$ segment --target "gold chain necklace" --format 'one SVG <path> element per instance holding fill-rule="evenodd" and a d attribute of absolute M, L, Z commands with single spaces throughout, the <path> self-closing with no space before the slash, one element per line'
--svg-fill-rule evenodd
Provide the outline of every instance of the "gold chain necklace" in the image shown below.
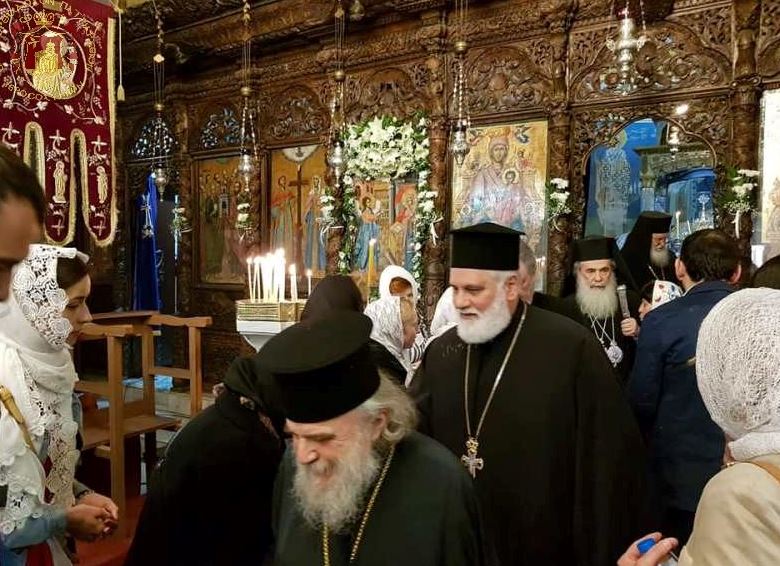
<path fill-rule="evenodd" d="M 466 453 L 461 457 L 461 461 L 467 469 L 472 478 L 476 478 L 476 472 L 484 468 L 484 459 L 478 457 L 479 437 L 488 411 L 505 370 L 509 359 L 513 351 L 526 317 L 528 307 L 523 303 L 523 313 L 498 373 L 495 379 L 489 396 L 481 414 L 475 433 L 472 436 L 469 405 L 469 384 L 470 362 L 471 345 L 467 346 L 465 378 L 464 379 L 464 401 L 467 438 L 466 443 Z"/>
<path fill-rule="evenodd" d="M 385 461 L 379 477 L 370 497 L 360 523 L 358 531 L 352 546 L 349 562 L 351 564 L 355 559 L 363 536 L 364 530 L 376 499 L 388 471 L 394 455 L 395 446 L 392 446 Z M 329 547 L 329 530 L 327 525 L 323 525 L 322 532 L 323 562 L 324 566 L 330 566 Z"/>

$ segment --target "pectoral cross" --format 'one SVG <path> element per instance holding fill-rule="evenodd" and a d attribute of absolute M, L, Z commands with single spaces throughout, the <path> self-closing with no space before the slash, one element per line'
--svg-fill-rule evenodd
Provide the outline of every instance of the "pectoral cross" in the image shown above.
<path fill-rule="evenodd" d="M 461 461 L 467 469 L 472 478 L 476 478 L 476 472 L 481 471 L 484 467 L 484 460 L 477 457 L 479 444 L 476 438 L 469 437 L 466 442 L 466 455 L 461 456 Z"/>

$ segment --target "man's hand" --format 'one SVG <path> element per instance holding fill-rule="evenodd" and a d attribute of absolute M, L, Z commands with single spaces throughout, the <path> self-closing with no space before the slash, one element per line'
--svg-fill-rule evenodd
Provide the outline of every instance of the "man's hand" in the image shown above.
<path fill-rule="evenodd" d="M 668 538 L 661 540 L 662 534 L 657 532 L 641 538 L 634 542 L 626 551 L 617 562 L 617 566 L 658 566 L 678 544 L 677 540 L 673 538 Z M 652 538 L 657 543 L 652 548 L 643 555 L 640 554 L 637 544 L 648 538 Z"/>
<path fill-rule="evenodd" d="M 107 510 L 103 508 L 85 504 L 77 504 L 66 510 L 66 529 L 74 538 L 84 541 L 93 541 L 104 534 L 111 521 L 111 516 Z"/>
<path fill-rule="evenodd" d="M 106 522 L 106 526 L 103 533 L 105 535 L 109 535 L 116 529 L 118 522 L 118 507 L 111 499 L 103 495 L 94 492 L 90 492 L 78 500 L 79 503 L 101 508 L 109 513 L 110 519 Z"/>
<path fill-rule="evenodd" d="M 638 336 L 640 328 L 638 323 L 636 319 L 632 318 L 626 318 L 621 321 L 621 330 L 623 335 L 627 337 L 632 337 L 634 338 Z"/>

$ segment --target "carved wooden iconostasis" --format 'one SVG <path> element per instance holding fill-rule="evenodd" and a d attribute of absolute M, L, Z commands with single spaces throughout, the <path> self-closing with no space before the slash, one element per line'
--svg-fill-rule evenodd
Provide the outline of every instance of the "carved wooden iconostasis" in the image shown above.
<path fill-rule="evenodd" d="M 639 89 L 625 97 L 614 90 L 613 57 L 604 44 L 609 30 L 614 36 L 615 20 L 609 17 L 611 0 L 511 0 L 498 2 L 474 2 L 469 10 L 467 68 L 472 126 L 483 129 L 540 122 L 546 124 L 546 178 L 559 177 L 570 180 L 574 212 L 547 234 L 547 290 L 557 292 L 563 279 L 569 242 L 584 233 L 587 161 L 595 146 L 609 143 L 629 122 L 648 117 L 677 125 L 685 139 L 711 149 L 720 176 L 725 165 L 757 168 L 761 89 L 780 86 L 780 0 L 644 0 L 647 32 L 652 41 L 642 51 L 636 65 L 641 77 Z M 210 268 L 203 270 L 201 239 L 233 206 L 211 199 L 211 212 L 202 210 L 208 196 L 198 176 L 210 159 L 238 154 L 231 128 L 239 105 L 240 4 L 238 0 L 193 2 L 158 0 L 166 31 L 166 116 L 176 143 L 170 162 L 176 176 L 175 190 L 193 223 L 193 233 L 183 235 L 177 265 L 179 311 L 214 316 L 215 326 L 204 333 L 205 371 L 210 380 L 218 379 L 232 356 L 248 350 L 234 331 L 234 300 L 247 293 L 233 280 L 204 283 L 204 273 L 230 274 L 232 268 L 211 250 Z M 253 61 L 252 78 L 263 167 L 252 203 L 262 225 L 255 241 L 230 248 L 228 233 L 219 247 L 238 256 L 253 249 L 264 251 L 287 230 L 304 234 L 315 182 L 327 183 L 323 167 L 277 173 L 283 151 L 326 143 L 334 66 L 332 0 L 285 0 L 252 7 Z M 348 22 L 345 46 L 347 120 L 351 122 L 382 115 L 409 118 L 423 110 L 429 118 L 431 190 L 438 191 L 436 206 L 445 219 L 435 225 L 440 244 L 425 247 L 424 303 L 430 314 L 446 283 L 446 234 L 452 219 L 453 166 L 447 151 L 449 132 L 448 99 L 452 89 L 452 48 L 447 33 L 453 4 L 437 0 L 400 0 L 390 3 L 364 1 L 366 15 L 360 22 Z M 125 84 L 129 91 L 128 101 L 119 107 L 119 140 L 126 149 L 119 191 L 127 212 L 149 165 L 131 155 L 144 124 L 153 116 L 151 64 L 155 41 L 151 8 L 143 5 L 125 14 Z M 115 305 L 128 306 L 129 214 L 124 215 L 125 224 L 114 245 Z M 327 244 L 327 267 L 334 272 L 340 234 L 332 229 Z M 309 256 L 311 264 L 319 266 L 319 251 L 302 247 L 291 252 Z M 733 233 L 731 219 L 720 214 L 720 226 Z M 291 228 L 279 224 L 280 213 L 293 220 Z M 674 114 L 681 102 L 690 105 L 684 116 Z M 743 228 L 740 241 L 747 251 L 750 239 Z"/>

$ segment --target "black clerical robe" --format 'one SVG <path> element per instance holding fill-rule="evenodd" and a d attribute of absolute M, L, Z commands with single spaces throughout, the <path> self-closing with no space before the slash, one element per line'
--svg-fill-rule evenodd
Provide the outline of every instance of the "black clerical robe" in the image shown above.
<path fill-rule="evenodd" d="M 392 462 L 367 521 L 354 564 L 366 566 L 481 566 L 485 564 L 477 500 L 469 478 L 457 460 L 441 445 L 417 433 L 413 433 L 398 444 Z M 275 566 L 315 566 L 323 563 L 322 532 L 310 527 L 303 518 L 290 491 L 296 468 L 289 450 L 281 466 L 275 490 L 274 511 L 274 531 L 276 538 Z M 330 562 L 333 566 L 347 566 L 356 527 L 349 534 L 331 535 L 329 544 Z"/>
<path fill-rule="evenodd" d="M 283 453 L 282 443 L 261 421 L 257 413 L 241 405 L 237 395 L 225 392 L 215 399 L 215 404 L 198 414 L 178 433 L 169 446 L 165 459 L 153 476 L 135 535 L 124 566 L 222 566 L 261 566 L 272 548 L 271 515 L 274 479 Z"/>
<path fill-rule="evenodd" d="M 483 459 L 483 469 L 478 471 L 474 482 L 481 505 L 487 539 L 496 550 L 500 564 L 510 566 L 562 565 L 595 566 L 612 565 L 645 525 L 639 525 L 641 495 L 643 488 L 643 452 L 638 428 L 606 358 L 590 332 L 560 315 L 529 306 L 525 322 L 487 415 L 479 439 L 479 457 Z M 420 429 L 445 445 L 458 457 L 465 453 L 466 432 L 464 402 L 464 377 L 466 346 L 453 328 L 429 346 L 411 386 L 421 413 Z M 472 426 L 476 426 L 519 321 L 520 306 L 509 327 L 488 344 L 472 346 L 468 399 Z"/>
<path fill-rule="evenodd" d="M 583 313 L 578 304 L 575 295 L 571 295 L 559 301 L 554 311 L 567 317 L 577 322 L 588 329 L 599 339 L 597 332 L 601 333 L 603 327 L 607 334 L 602 343 L 603 348 L 609 347 L 609 340 L 614 337 L 616 344 L 622 350 L 623 356 L 622 360 L 614 367 L 622 386 L 626 384 L 633 366 L 636 352 L 636 338 L 624 336 L 621 331 L 622 314 L 618 311 L 614 314 L 614 319 L 598 319 L 595 332 L 590 317 Z M 627 295 L 629 310 L 632 317 L 639 323 L 639 316 L 638 311 L 640 299 L 636 293 L 628 290 Z M 613 321 L 614 323 L 614 336 L 613 335 Z"/>
<path fill-rule="evenodd" d="M 665 250 L 668 257 L 668 263 L 666 267 L 661 268 L 650 263 L 649 253 L 640 258 L 632 258 L 624 254 L 626 260 L 630 268 L 632 276 L 637 286 L 637 290 L 641 290 L 643 286 L 650 282 L 657 280 L 669 281 L 678 285 L 682 285 L 676 277 L 675 268 L 675 260 L 677 256 L 669 250 Z"/>

